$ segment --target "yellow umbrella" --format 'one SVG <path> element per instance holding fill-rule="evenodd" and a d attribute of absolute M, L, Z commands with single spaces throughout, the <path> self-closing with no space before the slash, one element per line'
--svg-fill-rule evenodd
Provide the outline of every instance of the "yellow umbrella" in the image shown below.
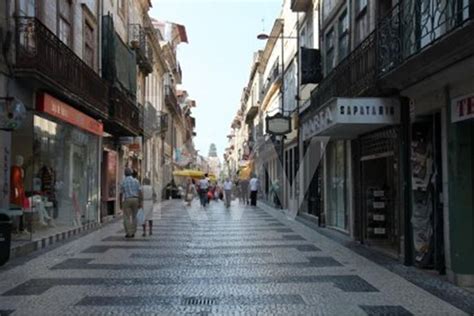
<path fill-rule="evenodd" d="M 182 177 L 189 177 L 195 179 L 201 179 L 205 174 L 205 172 L 198 170 L 189 169 L 185 169 L 183 170 L 177 170 L 173 172 L 174 177 L 175 176 Z M 216 181 L 217 179 L 215 175 L 210 173 L 209 172 L 208 176 L 211 181 Z"/>

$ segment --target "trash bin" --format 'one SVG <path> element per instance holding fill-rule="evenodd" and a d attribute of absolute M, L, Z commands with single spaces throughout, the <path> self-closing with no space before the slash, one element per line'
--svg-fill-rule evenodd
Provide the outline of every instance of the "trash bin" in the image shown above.
<path fill-rule="evenodd" d="M 12 223 L 9 216 L 5 214 L 0 214 L 0 266 L 4 265 L 9 259 L 10 255 L 11 239 L 11 229 Z"/>

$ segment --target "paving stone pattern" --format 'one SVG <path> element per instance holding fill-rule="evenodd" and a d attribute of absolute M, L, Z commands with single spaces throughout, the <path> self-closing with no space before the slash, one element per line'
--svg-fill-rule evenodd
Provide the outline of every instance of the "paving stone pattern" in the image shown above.
<path fill-rule="evenodd" d="M 12 261 L 7 268 L 0 268 L 0 315 L 248 315 L 466 315 L 462 311 L 380 266 L 301 224 L 272 213 L 235 203 L 227 210 L 221 202 L 214 202 L 205 210 L 196 205 L 185 207 L 181 201 L 174 201 L 161 208 L 161 212 L 155 221 L 154 235 L 142 237 L 140 228 L 135 239 L 125 239 L 120 222 L 108 225 L 90 234 L 26 261 Z"/>

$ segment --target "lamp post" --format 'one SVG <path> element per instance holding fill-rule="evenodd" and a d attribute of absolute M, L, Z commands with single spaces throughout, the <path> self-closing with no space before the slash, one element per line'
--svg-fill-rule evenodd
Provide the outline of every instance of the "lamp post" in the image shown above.
<path fill-rule="evenodd" d="M 266 117 L 266 132 L 274 136 L 280 136 L 281 138 L 280 146 L 281 178 L 283 180 L 284 165 L 284 143 L 285 135 L 291 132 L 291 117 L 285 115 L 285 109 L 284 105 L 285 97 L 285 90 L 284 77 L 285 72 L 284 45 L 284 39 L 297 39 L 299 42 L 299 37 L 284 36 L 284 27 L 282 25 L 281 36 L 271 36 L 267 34 L 262 33 L 257 35 L 257 39 L 262 40 L 267 40 L 271 38 L 279 38 L 281 41 L 281 71 L 282 81 L 280 90 L 281 96 L 281 108 L 280 112 L 270 117 Z M 280 204 L 283 208 L 283 201 L 280 201 Z M 299 109 L 299 96 L 297 99 Z M 298 95 L 299 93 L 299 84 L 298 85 Z M 297 82 L 299 83 L 299 77 Z M 285 183 L 281 181 L 280 183 Z M 298 50 L 298 46 L 296 49 Z"/>

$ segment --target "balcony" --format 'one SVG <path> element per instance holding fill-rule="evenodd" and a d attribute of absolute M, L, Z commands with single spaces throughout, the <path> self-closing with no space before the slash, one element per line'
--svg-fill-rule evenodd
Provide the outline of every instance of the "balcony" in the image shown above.
<path fill-rule="evenodd" d="M 377 40 L 378 62 L 378 76 L 381 80 L 381 85 L 398 89 L 402 89 L 432 75 L 454 63 L 474 54 L 474 42 L 471 37 L 474 32 L 474 0 L 463 0 L 459 1 L 449 0 L 445 1 L 401 1 L 379 22 Z"/>
<path fill-rule="evenodd" d="M 377 92 L 376 79 L 376 32 L 372 32 L 356 49 L 352 51 L 350 55 L 340 62 L 338 66 L 331 71 L 311 93 L 311 108 L 318 108 L 334 97 L 353 97 L 369 95 Z"/>
<path fill-rule="evenodd" d="M 154 106 L 149 102 L 146 102 L 144 107 L 143 108 L 143 134 L 145 138 L 150 138 L 154 135 L 159 132 L 159 120 L 158 113 Z"/>
<path fill-rule="evenodd" d="M 291 2 L 290 7 L 293 12 L 305 12 L 309 9 L 312 4 L 312 0 L 291 0 Z"/>
<path fill-rule="evenodd" d="M 150 44 L 147 40 L 147 33 L 146 29 L 139 24 L 129 24 L 129 37 L 130 39 L 129 44 L 131 48 L 135 51 L 136 55 L 136 61 L 141 71 L 147 75 L 153 71 L 153 51 Z"/>
<path fill-rule="evenodd" d="M 114 87 L 120 88 L 122 92 L 127 93 L 133 102 L 136 98 L 137 82 L 136 53 L 125 44 L 115 30 L 113 17 L 110 15 L 102 16 L 102 77 Z"/>
<path fill-rule="evenodd" d="M 173 114 L 177 115 L 181 115 L 181 108 L 178 102 L 175 89 L 174 90 L 172 86 L 166 84 L 165 89 L 165 104 L 170 110 Z"/>
<path fill-rule="evenodd" d="M 273 85 L 277 83 L 281 83 L 281 77 L 280 66 L 278 61 L 276 61 L 272 67 L 269 73 L 269 75 L 263 85 L 262 92 L 262 96 L 265 98 L 270 89 Z"/>
<path fill-rule="evenodd" d="M 250 125 L 258 113 L 260 103 L 258 102 L 255 104 L 251 104 L 253 105 L 249 107 L 246 113 L 245 120 L 245 122 Z"/>
<path fill-rule="evenodd" d="M 15 73 L 18 77 L 31 78 L 36 79 L 36 85 L 43 89 L 52 90 L 57 94 L 62 94 L 66 97 L 72 99 L 77 108 L 99 119 L 106 119 L 108 115 L 108 85 L 97 73 L 84 62 L 65 44 L 59 38 L 37 19 L 32 17 L 17 17 L 16 22 L 16 56 L 14 65 Z"/>
<path fill-rule="evenodd" d="M 142 114 L 143 108 L 128 97 L 129 96 L 117 88 L 110 88 L 110 119 L 105 122 L 106 129 L 110 130 L 114 135 L 121 136 L 138 136 L 143 134 L 143 123 Z"/>
<path fill-rule="evenodd" d="M 159 112 L 158 117 L 159 117 L 158 122 L 159 120 L 159 132 L 162 136 L 167 132 L 169 123 L 168 122 L 168 114 L 164 112 Z"/>

